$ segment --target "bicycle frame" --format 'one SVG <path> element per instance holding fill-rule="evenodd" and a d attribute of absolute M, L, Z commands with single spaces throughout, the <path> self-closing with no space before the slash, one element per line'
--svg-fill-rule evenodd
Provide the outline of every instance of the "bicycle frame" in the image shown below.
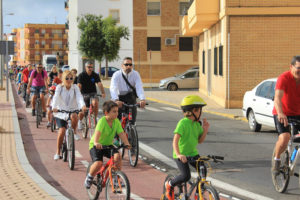
<path fill-rule="evenodd" d="M 296 123 L 292 122 L 293 123 L 289 123 L 291 130 L 291 135 L 288 145 L 287 149 L 289 153 L 290 157 L 292 155 L 293 151 L 293 150 L 295 147 L 293 149 L 293 142 L 294 136 L 294 132 L 298 130 L 295 130 Z M 291 159 L 289 156 L 289 175 L 291 176 L 295 175 L 294 172 L 297 162 L 299 156 L 300 144 L 296 145 L 298 146 L 298 151 L 297 149 L 296 155 L 294 161 L 291 161 Z"/>

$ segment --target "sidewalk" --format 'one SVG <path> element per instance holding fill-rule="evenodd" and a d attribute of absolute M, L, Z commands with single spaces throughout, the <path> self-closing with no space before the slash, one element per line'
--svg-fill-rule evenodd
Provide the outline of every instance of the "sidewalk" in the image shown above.
<path fill-rule="evenodd" d="M 31 166 L 27 159 L 24 149 L 16 111 L 11 86 L 9 86 L 10 93 L 9 94 L 9 102 L 6 101 L 6 90 L 0 90 L 0 146 L 1 144 L 0 153 L 0 174 L 1 178 L 0 183 L 0 199 L 34 199 L 38 200 L 45 199 L 65 199 L 63 195 L 62 195 L 40 177 Z M 4 81 L 4 86 L 6 89 L 6 81 Z"/>
<path fill-rule="evenodd" d="M 181 91 L 183 90 L 176 91 L 172 91 L 162 90 L 158 89 L 158 83 L 144 83 L 145 95 L 147 100 L 163 103 L 171 105 L 178 107 L 180 107 L 180 103 L 183 98 L 188 95 L 195 94 L 199 95 L 200 93 L 197 91 L 193 90 L 189 90 Z M 201 95 L 201 96 L 207 104 L 208 105 L 203 108 L 204 112 L 205 112 L 239 120 L 248 121 L 244 118 L 242 113 L 242 109 L 225 109 L 221 107 L 221 106 L 211 99 L 205 96 Z M 110 84 L 110 79 L 106 79 L 108 80 L 102 80 L 104 87 L 109 88 Z"/>

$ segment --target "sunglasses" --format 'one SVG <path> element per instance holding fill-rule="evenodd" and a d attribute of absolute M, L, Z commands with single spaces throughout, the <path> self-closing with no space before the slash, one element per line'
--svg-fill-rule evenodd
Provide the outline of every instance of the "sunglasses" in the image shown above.
<path fill-rule="evenodd" d="M 66 80 L 73 80 L 73 77 L 69 77 L 71 78 L 67 77 Z"/>
<path fill-rule="evenodd" d="M 132 64 L 130 63 L 126 63 L 122 65 L 126 66 L 132 66 Z"/>
<path fill-rule="evenodd" d="M 90 69 L 91 69 L 95 68 L 92 66 L 87 67 Z"/>
<path fill-rule="evenodd" d="M 293 67 L 294 67 L 298 70 L 300 70 L 300 67 L 297 67 L 293 65 Z"/>

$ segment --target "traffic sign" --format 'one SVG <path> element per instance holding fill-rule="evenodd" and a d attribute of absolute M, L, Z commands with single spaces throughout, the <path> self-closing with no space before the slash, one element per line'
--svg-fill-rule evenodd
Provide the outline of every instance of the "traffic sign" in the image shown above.
<path fill-rule="evenodd" d="M 7 55 L 5 54 L 12 55 L 14 54 L 14 41 L 0 41 L 0 54 L 3 55 Z M 8 47 L 5 46 L 8 45 Z"/>

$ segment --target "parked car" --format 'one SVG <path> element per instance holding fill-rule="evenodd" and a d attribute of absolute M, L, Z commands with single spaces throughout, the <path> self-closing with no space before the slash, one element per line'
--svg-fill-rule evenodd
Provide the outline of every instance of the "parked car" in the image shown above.
<path fill-rule="evenodd" d="M 244 96 L 243 101 L 243 114 L 248 120 L 249 127 L 251 131 L 255 132 L 259 132 L 261 129 L 262 125 L 271 126 L 269 127 L 275 128 L 275 125 L 273 117 L 272 112 L 274 105 L 275 86 L 276 84 L 277 78 L 271 78 L 273 79 L 268 79 L 263 81 L 260 83 L 253 89 L 251 91 L 247 91 Z"/>
<path fill-rule="evenodd" d="M 108 67 L 108 77 L 112 77 L 113 73 L 114 73 L 119 70 L 121 69 L 114 67 Z M 102 67 L 101 70 L 101 75 L 104 76 L 105 74 L 105 67 Z"/>
<path fill-rule="evenodd" d="M 198 69 L 194 68 L 195 69 L 190 69 L 181 74 L 177 75 L 173 76 L 175 77 L 170 77 L 160 80 L 159 88 L 162 89 L 166 89 L 171 91 L 175 91 L 179 89 L 186 88 L 198 88 L 199 86 L 199 67 Z"/>
<path fill-rule="evenodd" d="M 62 69 L 63 72 L 67 70 L 70 70 L 70 66 L 68 65 L 63 65 L 61 69 Z"/>

